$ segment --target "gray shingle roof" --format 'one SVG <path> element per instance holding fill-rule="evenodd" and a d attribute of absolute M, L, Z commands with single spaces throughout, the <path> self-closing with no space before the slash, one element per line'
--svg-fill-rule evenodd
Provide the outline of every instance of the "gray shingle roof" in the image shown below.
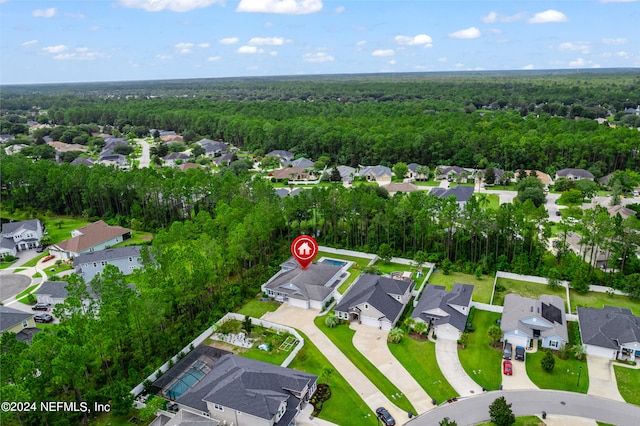
<path fill-rule="evenodd" d="M 74 268 L 82 264 L 92 262 L 106 261 L 111 260 L 132 257 L 136 257 L 140 256 L 140 251 L 142 246 L 126 246 L 126 247 L 106 249 L 89 253 L 81 254 L 74 258 Z"/>
<path fill-rule="evenodd" d="M 586 170 L 582 169 L 572 168 L 566 168 L 556 172 L 556 175 L 560 177 L 565 177 L 571 175 L 581 177 L 581 178 L 592 179 L 594 178 L 594 175 L 590 172 Z"/>
<path fill-rule="evenodd" d="M 315 163 L 312 161 L 306 158 L 302 157 L 292 161 L 285 161 L 283 165 L 286 167 L 289 166 L 293 167 L 306 168 L 313 168 Z"/>
<path fill-rule="evenodd" d="M 10 234 L 15 232 L 23 228 L 27 230 L 37 231 L 38 227 L 38 219 L 31 219 L 33 220 L 10 222 L 2 224 L 2 234 Z"/>
<path fill-rule="evenodd" d="M 52 298 L 61 299 L 66 299 L 68 296 L 68 292 L 66 288 L 67 282 L 61 281 L 47 281 L 42 283 L 35 293 L 37 295 L 44 295 L 48 296 Z"/>
<path fill-rule="evenodd" d="M 379 165 L 375 166 L 360 166 L 360 170 L 358 175 L 361 176 L 372 175 L 376 177 L 389 176 L 394 176 L 390 168 L 385 166 Z"/>
<path fill-rule="evenodd" d="M 73 167 L 74 166 L 84 165 L 88 167 L 92 167 L 93 165 L 93 161 L 90 161 L 92 160 L 85 158 L 81 158 L 79 157 L 75 159 L 70 163 Z"/>
<path fill-rule="evenodd" d="M 290 161 L 294 159 L 295 155 L 294 153 L 284 150 L 274 150 L 266 154 L 268 156 L 275 156 L 279 157 L 283 160 L 287 160 Z"/>
<path fill-rule="evenodd" d="M 32 317 L 33 314 L 18 310 L 13 308 L 7 307 L 0 305 L 0 333 Z"/>
<path fill-rule="evenodd" d="M 298 268 L 287 271 L 281 272 L 266 283 L 265 287 L 272 290 L 287 294 L 290 297 L 306 300 L 310 300 L 323 301 L 333 290 L 329 281 L 340 271 L 340 267 L 335 266 L 324 263 L 312 263 L 306 269 Z"/>
<path fill-rule="evenodd" d="M 578 307 L 578 314 L 580 326 L 580 330 L 583 344 L 587 344 L 606 348 L 619 349 L 619 344 L 635 342 L 640 342 L 640 317 L 634 316 L 630 310 L 614 307 L 606 306 L 602 309 Z"/>
<path fill-rule="evenodd" d="M 528 298 L 515 294 L 506 294 L 504 300 L 504 306 L 501 321 L 501 329 L 504 331 L 517 329 L 531 337 L 533 336 L 533 326 L 526 324 L 521 320 L 531 320 L 540 324 L 540 335 L 543 337 L 556 335 L 561 338 L 566 342 L 568 341 L 568 333 L 564 310 L 564 300 L 558 296 L 546 295 L 542 295 L 537 299 Z"/>
<path fill-rule="evenodd" d="M 439 198 L 447 198 L 451 196 L 455 197 L 457 202 L 465 202 L 469 200 L 474 193 L 474 187 L 468 186 L 462 186 L 461 185 L 451 188 L 442 188 L 438 187 L 430 189 L 429 195 L 433 195 Z"/>
<path fill-rule="evenodd" d="M 412 288 L 415 283 L 372 274 L 365 273 L 360 275 L 358 279 L 335 307 L 335 311 L 348 312 L 350 308 L 366 302 L 379 311 L 388 319 L 392 322 L 396 320 L 406 305 L 396 299 L 394 295 L 402 295 L 406 294 L 407 290 Z"/>
<path fill-rule="evenodd" d="M 465 315 L 452 306 L 469 306 L 471 299 L 474 286 L 467 284 L 454 283 L 451 291 L 447 291 L 444 286 L 429 284 L 426 286 L 412 314 L 412 318 L 420 318 L 427 324 L 433 319 L 433 325 L 450 324 L 458 330 L 463 331 L 466 327 L 468 312 Z M 442 310 L 443 315 L 439 315 L 432 313 L 425 313 L 436 309 Z"/>

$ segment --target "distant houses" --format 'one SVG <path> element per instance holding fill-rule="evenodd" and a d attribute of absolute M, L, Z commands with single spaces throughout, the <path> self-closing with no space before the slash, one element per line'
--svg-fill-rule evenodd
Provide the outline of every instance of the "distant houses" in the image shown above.
<path fill-rule="evenodd" d="M 91 281 L 95 275 L 102 273 L 107 265 L 113 265 L 117 267 L 123 275 L 129 275 L 142 266 L 140 256 L 141 246 L 127 246 L 127 247 L 107 249 L 81 254 L 74 258 L 73 264 L 75 273 L 83 277 L 86 282 Z"/>
<path fill-rule="evenodd" d="M 593 180 L 595 176 L 590 172 L 586 170 L 582 169 L 574 168 L 566 168 L 557 171 L 555 177 L 556 180 L 560 178 L 564 178 L 572 180 L 577 180 L 586 179 Z"/>
<path fill-rule="evenodd" d="M 49 253 L 59 259 L 71 259 L 83 253 L 89 253 L 100 250 L 103 250 L 132 237 L 132 230 L 118 226 L 110 226 L 103 221 L 98 221 L 75 230 L 71 232 L 71 238 L 50 246 Z"/>

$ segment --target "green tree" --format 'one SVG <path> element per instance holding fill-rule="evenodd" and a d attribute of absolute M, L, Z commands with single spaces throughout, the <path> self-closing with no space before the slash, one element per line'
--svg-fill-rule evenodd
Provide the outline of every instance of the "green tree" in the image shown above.
<path fill-rule="evenodd" d="M 194 144 L 191 149 L 191 154 L 194 159 L 196 159 L 204 155 L 205 155 L 206 151 L 203 147 L 197 144 Z"/>
<path fill-rule="evenodd" d="M 508 404 L 504 396 L 501 396 L 495 400 L 489 407 L 490 420 L 497 426 L 509 426 L 514 424 L 516 420 L 514 415 L 511 409 L 512 404 Z"/>
<path fill-rule="evenodd" d="M 405 178 L 409 171 L 407 164 L 403 162 L 397 162 L 393 167 L 393 171 L 396 180 L 401 181 Z"/>
<path fill-rule="evenodd" d="M 464 350 L 468 344 L 469 338 L 469 334 L 465 332 L 463 333 L 462 333 L 459 340 L 459 344 L 461 345 Z"/>
<path fill-rule="evenodd" d="M 491 325 L 487 331 L 487 336 L 491 339 L 493 347 L 497 347 L 498 343 L 502 337 L 502 331 L 501 329 L 498 325 L 495 324 Z"/>
<path fill-rule="evenodd" d="M 336 168 L 338 167 L 333 167 L 331 171 L 330 180 L 332 182 L 341 182 L 342 180 L 342 178 L 338 169 Z"/>
<path fill-rule="evenodd" d="M 547 285 L 548 283 L 550 289 L 554 291 L 561 287 L 560 273 L 557 268 L 552 268 L 548 270 L 547 279 Z"/>
<path fill-rule="evenodd" d="M 552 372 L 555 366 L 555 358 L 552 353 L 548 348 L 545 352 L 545 354 L 541 360 L 541 366 L 544 371 L 548 373 Z"/>
<path fill-rule="evenodd" d="M 455 420 L 451 420 L 447 417 L 445 417 L 439 422 L 439 426 L 457 426 L 457 422 Z"/>
<path fill-rule="evenodd" d="M 378 252 L 378 254 L 381 260 L 385 263 L 389 263 L 392 257 L 392 250 L 390 245 L 386 243 L 380 245 Z"/>
<path fill-rule="evenodd" d="M 485 184 L 490 186 L 494 184 L 496 179 L 496 175 L 495 170 L 493 167 L 488 167 L 485 172 L 484 180 Z"/>
<path fill-rule="evenodd" d="M 252 320 L 250 316 L 247 315 L 244 317 L 242 329 L 245 331 L 247 336 L 250 336 L 253 328 L 253 325 Z"/>
<path fill-rule="evenodd" d="M 389 332 L 388 337 L 388 341 L 391 343 L 400 343 L 404 335 L 404 331 L 400 328 L 396 327 Z"/>
<path fill-rule="evenodd" d="M 322 374 L 325 379 L 325 384 L 328 384 L 328 382 L 330 378 L 334 373 L 335 371 L 334 369 L 330 367 L 327 367 L 323 369 L 323 373 Z"/>
<path fill-rule="evenodd" d="M 428 328 L 427 324 L 422 321 L 416 321 L 414 327 L 413 325 L 413 329 L 416 333 L 420 334 L 424 334 L 427 330 Z"/>
<path fill-rule="evenodd" d="M 332 328 L 336 327 L 339 323 L 339 319 L 335 314 L 331 313 L 332 314 L 327 315 L 325 319 L 325 324 L 328 328 Z"/>

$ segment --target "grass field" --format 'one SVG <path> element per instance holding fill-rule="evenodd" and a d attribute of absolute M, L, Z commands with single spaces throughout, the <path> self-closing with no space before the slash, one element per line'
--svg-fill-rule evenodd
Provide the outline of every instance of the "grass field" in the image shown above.
<path fill-rule="evenodd" d="M 112 246 L 114 248 L 124 247 L 127 246 L 140 245 L 148 243 L 153 239 L 153 234 L 149 232 L 133 231 L 133 235 L 132 238 L 126 240 Z"/>
<path fill-rule="evenodd" d="M 371 411 L 359 395 L 337 370 L 335 370 L 329 361 L 311 341 L 308 337 L 298 330 L 299 334 L 305 339 L 305 345 L 288 367 L 320 376 L 318 382 L 323 384 L 326 380 L 325 373 L 329 368 L 334 370 L 328 380 L 331 391 L 331 398 L 325 402 L 318 418 L 337 424 L 347 426 L 373 426 L 378 424 L 375 414 Z"/>
<path fill-rule="evenodd" d="M 501 361 L 502 363 L 502 353 L 500 349 L 495 349 L 490 346 L 491 340 L 488 336 L 487 331 L 491 325 L 496 324 L 496 320 L 502 316 L 498 313 L 494 313 L 487 311 L 475 310 L 473 321 L 476 330 L 469 334 L 469 341 L 466 349 L 458 351 L 459 358 L 464 369 L 467 373 L 474 381 L 488 390 L 497 390 L 502 382 Z"/>
<path fill-rule="evenodd" d="M 586 394 L 589 386 L 589 380 L 588 369 L 586 361 L 577 361 L 571 354 L 567 360 L 563 360 L 554 355 L 555 361 L 555 366 L 551 373 L 545 372 L 541 366 L 541 361 L 545 354 L 544 350 L 539 349 L 536 353 L 526 353 L 526 368 L 527 374 L 533 383 L 541 389 L 551 389 L 582 393 Z"/>
<path fill-rule="evenodd" d="M 618 389 L 626 402 L 631 404 L 640 405 L 640 370 L 617 366 L 614 363 L 614 369 L 616 377 Z"/>
<path fill-rule="evenodd" d="M 496 210 L 499 208 L 500 203 L 500 199 L 498 195 L 496 194 L 492 194 L 488 193 L 488 198 L 489 204 L 485 207 Z M 476 197 L 480 193 L 475 193 Z"/>
<path fill-rule="evenodd" d="M 416 340 L 410 337 L 405 336 L 399 344 L 388 344 L 390 351 L 428 394 L 431 398 L 435 399 L 437 404 L 447 400 L 458 396 L 458 394 L 447 381 L 438 366 L 435 353 L 435 344 L 428 340 Z"/>
<path fill-rule="evenodd" d="M 17 259 L 16 260 L 8 261 L 1 260 L 0 263 L 0 270 L 3 269 L 9 268 L 10 267 L 15 263 Z"/>
<path fill-rule="evenodd" d="M 414 272 L 418 269 L 411 265 L 389 262 L 390 263 L 385 263 L 381 261 L 377 261 L 375 265 L 381 273 L 386 274 L 391 274 L 389 273 L 400 271 Z"/>
<path fill-rule="evenodd" d="M 44 223 L 50 240 L 50 244 L 58 243 L 67 239 L 71 238 L 71 231 L 87 225 L 87 224 L 92 223 L 83 219 L 79 219 L 68 217 L 56 216 L 45 220 Z"/>
<path fill-rule="evenodd" d="M 513 426 L 534 426 L 545 425 L 546 423 L 537 416 L 524 416 L 520 417 L 516 417 L 516 420 Z M 492 422 L 484 422 L 475 426 L 493 426 L 496 425 Z"/>
<path fill-rule="evenodd" d="M 580 294 L 571 288 L 569 295 L 571 302 L 571 308 L 573 313 L 577 313 L 577 306 L 586 307 L 601 308 L 605 305 L 613 306 L 630 309 L 635 316 L 640 315 L 640 302 L 632 301 L 628 296 L 616 295 L 610 295 L 606 293 L 593 292 L 589 292 L 585 294 Z"/>
<path fill-rule="evenodd" d="M 541 295 L 545 294 L 558 296 L 565 300 L 565 310 L 566 308 L 566 290 L 563 286 L 553 291 L 548 285 L 504 278 L 499 278 L 497 284 L 504 286 L 505 290 L 500 292 L 496 291 L 492 305 L 504 306 L 504 298 L 506 294 L 517 294 L 521 296 L 536 299 Z"/>
<path fill-rule="evenodd" d="M 314 323 L 368 379 L 390 400 L 393 400 L 398 407 L 407 412 L 417 412 L 405 396 L 396 399 L 395 395 L 401 394 L 400 390 L 385 376 L 364 356 L 356 349 L 352 342 L 355 331 L 351 329 L 346 325 L 342 325 L 332 328 L 328 328 L 324 323 L 326 316 L 317 316 Z"/>
<path fill-rule="evenodd" d="M 445 275 L 440 271 L 434 273 L 430 276 L 429 283 L 444 286 L 449 290 L 451 290 L 455 282 L 474 285 L 473 295 L 472 297 L 474 301 L 484 303 L 490 303 L 492 291 L 493 288 L 494 278 L 484 274 L 479 281 L 475 276 L 456 272 L 453 272 L 448 275 Z"/>
<path fill-rule="evenodd" d="M 270 312 L 277 310 L 280 305 L 279 303 L 270 301 L 260 301 L 262 295 L 259 296 L 249 301 L 236 312 L 243 315 L 247 315 L 254 318 L 261 318 L 265 313 Z"/>

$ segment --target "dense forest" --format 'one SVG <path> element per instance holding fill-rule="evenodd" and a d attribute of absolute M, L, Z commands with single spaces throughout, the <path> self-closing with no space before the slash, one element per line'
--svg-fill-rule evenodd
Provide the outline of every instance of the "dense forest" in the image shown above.
<path fill-rule="evenodd" d="M 54 312 L 62 323 L 36 335 L 30 347 L 5 333 L 0 342 L 1 393 L 4 401 L 110 401 L 115 412 L 127 412 L 131 402 L 129 390 L 223 314 L 253 297 L 286 257 L 291 239 L 302 233 L 315 235 L 321 244 L 376 253 L 385 258 L 395 255 L 469 272 L 504 270 L 570 280 L 577 290 L 598 282 L 640 296 L 637 219 L 610 218 L 602 206 L 584 213 L 580 227 L 588 254 L 597 246 L 608 250 L 619 273 L 602 273 L 561 245 L 554 256 L 547 251 L 551 229 L 546 211 L 529 200 L 492 208 L 483 193 L 461 206 L 452 199 L 440 199 L 421 191 L 392 197 L 382 187 L 363 185 L 347 189 L 338 184 L 306 190 L 294 197 L 277 197 L 271 182 L 239 169 L 225 168 L 214 174 L 202 169 L 147 168 L 124 171 L 98 165 L 90 168 L 1 153 L 2 209 L 12 215 L 47 218 L 57 215 L 79 216 L 157 233 L 145 254 L 145 268 L 126 279 L 113 269 L 91 281 L 92 297 L 76 276 L 69 280 L 70 299 Z M 109 126 L 122 133 L 157 128 L 226 140 L 255 153 L 286 148 L 313 158 L 328 155 L 331 163 L 360 164 L 407 162 L 469 166 L 499 165 L 505 169 L 587 167 L 600 176 L 616 169 L 640 170 L 640 136 L 623 110 L 640 102 L 640 75 L 631 72 L 587 73 L 575 75 L 512 74 L 498 80 L 490 75 L 411 75 L 273 79 L 16 87 L 2 88 L 2 126 L 23 141 L 26 120 L 55 124 L 62 138 L 66 128 L 71 142 L 94 143 L 90 136 L 73 133 L 81 126 Z M 85 413 L 58 412 L 0 413 L 1 424 L 68 424 L 87 420 Z M 610 116 L 616 127 L 597 124 L 592 118 Z M 81 309 L 80 298 L 95 297 L 89 311 Z M 559 224 L 561 241 L 570 229 Z"/>

